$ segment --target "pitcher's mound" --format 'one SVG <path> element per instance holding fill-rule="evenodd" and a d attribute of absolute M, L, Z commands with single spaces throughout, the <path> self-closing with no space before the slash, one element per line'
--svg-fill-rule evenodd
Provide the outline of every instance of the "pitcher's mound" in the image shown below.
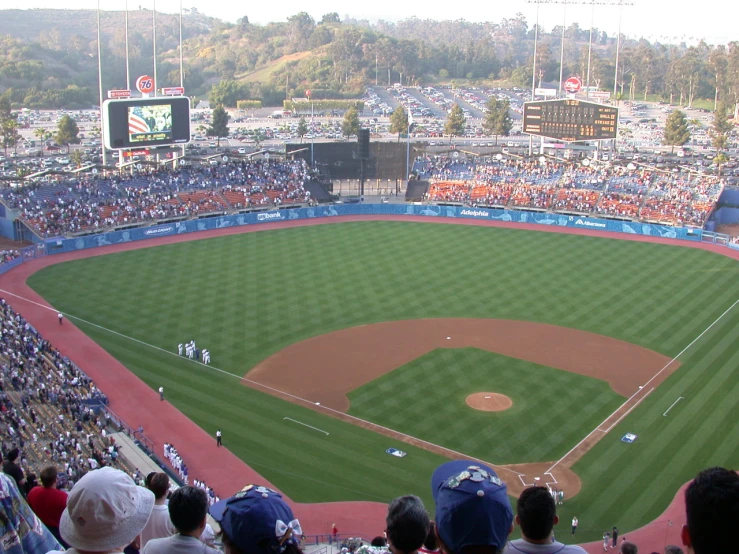
<path fill-rule="evenodd" d="M 480 392 L 469 395 L 466 399 L 466 403 L 472 408 L 477 410 L 495 412 L 506 410 L 511 407 L 513 403 L 510 398 L 502 394 L 487 392 Z"/>

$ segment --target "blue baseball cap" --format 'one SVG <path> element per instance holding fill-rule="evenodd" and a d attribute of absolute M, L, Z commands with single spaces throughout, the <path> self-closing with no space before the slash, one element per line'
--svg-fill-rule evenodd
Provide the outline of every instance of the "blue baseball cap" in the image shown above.
<path fill-rule="evenodd" d="M 505 547 L 513 520 L 513 511 L 507 493 L 507 486 L 490 467 L 477 462 L 463 460 L 448 462 L 438 467 L 433 473 L 431 483 L 432 493 L 436 506 L 436 525 L 440 538 L 452 554 L 461 554 L 464 548 L 470 546 L 493 546 L 499 548 Z"/>
<path fill-rule="evenodd" d="M 247 554 L 281 554 L 289 544 L 298 545 L 303 532 L 298 521 L 279 493 L 266 487 L 254 485 L 249 485 L 230 498 L 215 503 L 209 510 L 210 514 L 219 524 L 232 543 Z"/>

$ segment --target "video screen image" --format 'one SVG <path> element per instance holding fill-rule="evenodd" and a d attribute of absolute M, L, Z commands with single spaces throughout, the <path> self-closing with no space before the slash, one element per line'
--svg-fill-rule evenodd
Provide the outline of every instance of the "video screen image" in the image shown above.
<path fill-rule="evenodd" d="M 172 139 L 172 108 L 171 104 L 162 104 L 164 105 L 136 106 L 128 108 L 128 117 L 129 139 L 131 143 L 147 141 L 168 140 Z"/>

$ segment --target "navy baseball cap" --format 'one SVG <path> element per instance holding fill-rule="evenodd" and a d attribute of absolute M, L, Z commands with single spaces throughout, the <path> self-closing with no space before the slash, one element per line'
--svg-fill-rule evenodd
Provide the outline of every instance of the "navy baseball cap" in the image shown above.
<path fill-rule="evenodd" d="M 467 546 L 493 546 L 499 548 L 505 547 L 513 520 L 513 511 L 508 498 L 506 485 L 491 468 L 477 462 L 463 460 L 448 462 L 438 467 L 433 473 L 431 483 L 432 493 L 436 506 L 436 526 L 441 539 L 452 554 L 460 554 Z"/>
<path fill-rule="evenodd" d="M 249 485 L 230 498 L 215 503 L 209 510 L 210 514 L 219 524 L 232 543 L 247 554 L 281 554 L 289 544 L 298 545 L 303 532 L 291 509 L 284 501 L 279 493 L 266 487 L 254 485 Z"/>

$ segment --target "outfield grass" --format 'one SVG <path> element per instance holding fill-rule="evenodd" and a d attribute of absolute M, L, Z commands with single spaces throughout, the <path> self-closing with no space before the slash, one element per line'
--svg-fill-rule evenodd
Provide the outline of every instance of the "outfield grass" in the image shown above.
<path fill-rule="evenodd" d="M 473 348 L 437 349 L 349 393 L 351 403 L 350 414 L 410 435 L 481 459 L 499 464 L 551 461 L 559 459 L 586 434 L 616 410 L 625 399 L 614 392 L 606 381 L 600 380 Z M 502 412 L 484 412 L 470 408 L 464 400 L 474 392 L 498 392 L 511 398 L 514 406 Z"/>
<path fill-rule="evenodd" d="M 213 365 L 239 377 L 266 357 L 297 341 L 345 327 L 388 320 L 441 317 L 491 317 L 537 321 L 581 329 L 626 340 L 674 357 L 719 317 L 739 296 L 739 262 L 718 255 L 688 248 L 519 230 L 403 222 L 358 222 L 278 230 L 189 242 L 58 264 L 33 275 L 28 283 L 59 310 L 173 352 L 178 343 L 193 339 L 211 351 Z M 170 401 L 209 433 L 220 425 L 234 452 L 298 501 L 354 499 L 387 500 L 401 493 L 418 493 L 429 503 L 428 478 L 439 457 L 407 446 L 409 456 L 400 460 L 384 454 L 388 439 L 238 385 L 234 377 L 218 374 L 82 323 L 80 327 L 152 387 L 164 384 Z M 625 528 L 647 522 L 662 511 L 678 486 L 708 464 L 739 466 L 736 436 L 739 418 L 736 331 L 739 326 L 739 309 L 733 310 L 687 353 L 680 368 L 575 467 L 584 479 L 584 491 L 565 506 L 577 511 L 585 531 L 579 538 L 594 539 L 613 523 Z M 303 429 L 284 426 L 284 415 L 330 431 L 330 438 L 320 440 Z M 623 430 L 641 435 L 633 446 L 619 442 Z M 665 419 L 662 414 L 678 395 L 686 397 Z"/>

